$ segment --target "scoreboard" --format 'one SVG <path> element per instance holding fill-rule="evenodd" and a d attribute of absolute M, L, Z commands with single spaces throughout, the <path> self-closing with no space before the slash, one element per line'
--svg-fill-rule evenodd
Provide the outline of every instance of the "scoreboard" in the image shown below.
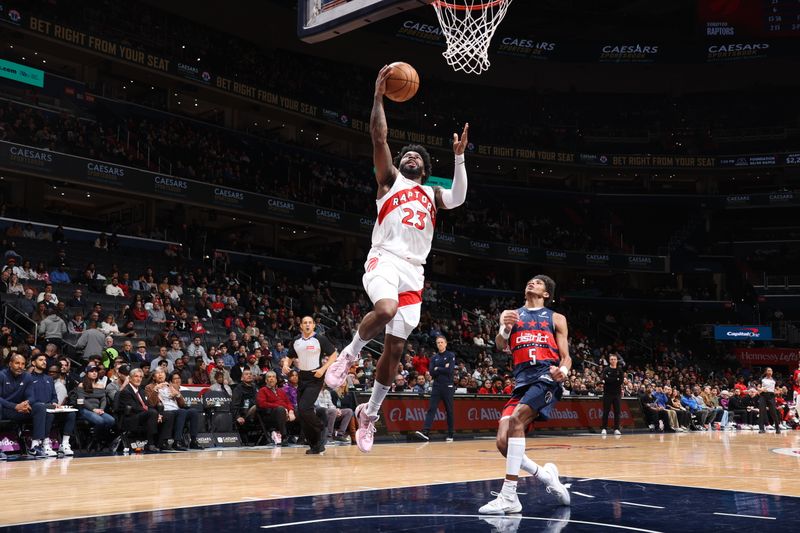
<path fill-rule="evenodd" d="M 698 24 L 700 32 L 708 38 L 729 38 L 733 37 L 760 38 L 800 36 L 800 0 L 697 0 L 698 12 Z"/>

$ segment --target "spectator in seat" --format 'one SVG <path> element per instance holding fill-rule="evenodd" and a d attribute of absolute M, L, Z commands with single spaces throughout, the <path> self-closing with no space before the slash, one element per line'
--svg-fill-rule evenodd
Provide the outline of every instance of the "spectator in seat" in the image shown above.
<path fill-rule="evenodd" d="M 69 301 L 67 305 L 72 308 L 77 308 L 84 309 L 89 305 L 83 297 L 81 289 L 76 289 L 73 293 L 73 297 Z"/>
<path fill-rule="evenodd" d="M 149 312 L 149 320 L 156 324 L 164 324 L 166 321 L 166 316 L 159 303 L 155 301 L 152 308 Z"/>
<path fill-rule="evenodd" d="M 32 405 L 43 404 L 48 409 L 57 409 L 60 405 L 57 395 L 54 380 L 47 374 L 48 364 L 47 356 L 41 353 L 32 358 L 33 369 L 31 375 L 33 380 L 29 388 L 28 397 Z M 69 456 L 73 454 L 70 444 L 70 437 L 74 433 L 76 418 L 76 414 L 73 410 L 68 412 L 52 413 L 46 414 L 49 420 L 47 435 L 50 435 L 49 428 L 56 416 L 63 421 L 62 432 L 62 440 L 60 448 L 63 454 Z M 52 451 L 53 447 L 50 439 L 46 436 L 44 440 L 44 450 L 49 455 L 48 450 Z"/>
<path fill-rule="evenodd" d="M 277 389 L 277 377 L 275 373 L 271 371 L 266 374 L 266 384 L 258 391 L 256 399 L 259 413 L 267 425 L 274 425 L 277 429 L 280 439 L 281 444 L 285 443 L 287 434 L 286 429 L 287 422 L 292 422 L 296 419 L 294 408 L 289 401 L 282 389 Z M 274 435 L 272 441 L 277 441 Z"/>
<path fill-rule="evenodd" d="M 187 445 L 183 439 L 183 431 L 186 426 L 186 422 L 188 422 L 190 440 L 188 444 L 189 449 L 203 449 L 197 438 L 198 432 L 202 429 L 204 430 L 205 420 L 201 405 L 192 406 L 188 405 L 182 395 L 176 398 L 180 408 L 174 430 L 174 441 L 181 440 L 182 444 Z M 180 391 L 183 382 L 179 374 L 174 372 L 169 378 L 169 382 L 174 390 Z M 183 424 L 180 423 L 180 419 L 185 416 Z"/>
<path fill-rule="evenodd" d="M 149 408 L 157 410 L 159 417 L 158 446 L 162 452 L 169 449 L 169 438 L 173 436 L 178 408 L 177 397 L 181 396 L 179 391 L 176 391 L 166 379 L 166 373 L 162 365 L 153 369 L 151 383 L 145 387 L 145 394 Z M 185 447 L 175 440 L 172 449 L 176 451 L 186 451 Z"/>
<path fill-rule="evenodd" d="M 407 388 L 406 382 L 404 376 L 401 374 L 397 374 L 395 379 L 391 386 L 391 392 L 405 392 Z"/>
<path fill-rule="evenodd" d="M 189 383 L 192 377 L 192 373 L 186 365 L 184 358 L 180 358 L 173 361 L 174 370 L 171 375 L 179 374 L 182 383 Z"/>
<path fill-rule="evenodd" d="M 83 350 L 84 359 L 88 359 L 88 357 L 95 355 L 99 356 L 105 347 L 106 341 L 106 337 L 98 327 L 98 323 L 94 321 L 90 321 L 85 331 L 81 334 L 76 343 L 76 349 Z"/>
<path fill-rule="evenodd" d="M 297 408 L 298 385 L 299 381 L 299 374 L 297 370 L 291 370 L 288 375 L 285 383 L 282 389 L 286 395 L 295 411 Z"/>
<path fill-rule="evenodd" d="M 57 284 L 67 284 L 71 283 L 71 279 L 69 275 L 65 270 L 63 265 L 60 265 L 54 270 L 50 273 L 50 282 Z"/>
<path fill-rule="evenodd" d="M 113 315 L 112 314 L 108 314 L 100 325 L 101 331 L 107 336 L 120 336 L 122 335 L 117 324 Z"/>
<path fill-rule="evenodd" d="M 494 394 L 499 395 L 504 393 L 503 388 L 504 390 L 503 380 L 501 377 L 497 376 L 492 379 L 490 384 L 487 379 L 487 382 L 478 390 L 478 394 Z"/>
<path fill-rule="evenodd" d="M 240 426 L 244 425 L 248 419 L 252 421 L 256 413 L 257 406 L 256 401 L 257 392 L 254 376 L 249 369 L 245 369 L 242 373 L 240 382 L 233 390 L 231 405 L 232 413 L 235 419 Z"/>
<path fill-rule="evenodd" d="M 117 395 L 127 384 L 131 368 L 129 365 L 123 364 L 118 367 L 114 376 L 111 380 L 109 380 L 105 388 L 105 392 L 107 399 L 107 406 L 110 411 L 114 404 L 114 401 Z M 118 415 L 118 413 L 114 413 L 114 415 Z"/>
<path fill-rule="evenodd" d="M 24 295 L 25 290 L 22 284 L 18 275 L 14 273 L 11 273 L 9 279 L 7 286 L 7 294 Z"/>
<path fill-rule="evenodd" d="M 202 344 L 202 340 L 200 336 L 194 336 L 192 343 L 188 345 L 186 349 L 186 353 L 191 357 L 195 359 L 199 357 L 208 363 L 210 360 L 203 345 Z"/>
<path fill-rule="evenodd" d="M 119 393 L 118 403 L 120 408 L 120 414 L 124 428 L 130 430 L 144 429 L 148 443 L 145 449 L 150 452 L 160 452 L 156 444 L 158 437 L 158 425 L 161 420 L 161 416 L 157 409 L 148 406 L 142 381 L 145 373 L 140 369 L 133 369 L 130 373 L 128 383 Z"/>
<path fill-rule="evenodd" d="M 74 334 L 80 335 L 86 328 L 86 324 L 84 320 L 83 314 L 81 311 L 77 311 L 73 316 L 67 323 L 67 329 L 69 333 Z"/>
<path fill-rule="evenodd" d="M 57 295 L 53 292 L 53 288 L 52 284 L 48 282 L 45 286 L 44 290 L 37 295 L 37 302 L 44 302 L 48 305 L 54 306 L 58 303 L 58 299 Z"/>
<path fill-rule="evenodd" d="M 207 365 L 205 361 L 202 357 L 197 357 L 195 361 L 195 369 L 190 379 L 189 383 L 195 385 L 210 385 L 211 383 L 207 369 Z"/>
<path fill-rule="evenodd" d="M 679 428 L 683 431 L 687 431 L 691 425 L 691 416 L 688 410 L 681 405 L 680 396 L 676 388 L 674 391 L 671 386 L 668 385 L 664 387 L 664 394 L 667 399 L 666 408 L 673 412 L 674 412 L 678 420 Z"/>
<path fill-rule="evenodd" d="M 747 392 L 747 396 L 744 399 L 744 404 L 746 412 L 745 422 L 749 427 L 754 429 L 759 423 L 760 408 L 759 407 L 759 398 L 757 389 L 751 387 Z"/>
<path fill-rule="evenodd" d="M 422 395 L 429 391 L 427 390 L 425 377 L 424 374 L 418 374 L 415 379 L 415 383 L 412 389 L 412 392 Z"/>
<path fill-rule="evenodd" d="M 169 358 L 167 348 L 163 346 L 159 347 L 159 352 L 158 356 L 151 361 L 151 365 L 154 370 L 164 362 L 167 364 L 167 373 L 171 373 L 174 369 L 174 365 L 173 361 Z"/>
<path fill-rule="evenodd" d="M 100 356 L 102 363 L 103 368 L 108 369 L 119 354 L 117 350 L 113 347 L 114 341 L 113 336 L 106 336 L 104 340 L 104 347 L 101 352 Z"/>
<path fill-rule="evenodd" d="M 210 390 L 219 392 L 223 392 L 232 397 L 232 390 L 230 386 L 226 380 L 226 373 L 221 370 L 217 370 L 213 372 L 214 379 L 214 383 L 210 386 Z"/>
<path fill-rule="evenodd" d="M 181 342 L 177 339 L 173 339 L 170 343 L 170 348 L 167 352 L 167 355 L 170 360 L 174 362 L 183 357 L 184 353 L 181 347 Z"/>
<path fill-rule="evenodd" d="M 34 292 L 31 288 L 26 289 L 22 298 L 13 303 L 20 311 L 29 317 L 31 317 L 36 309 L 37 304 L 34 298 Z"/>
<path fill-rule="evenodd" d="M 54 451 L 46 452 L 43 443 L 45 438 L 49 433 L 52 417 L 48 417 L 47 407 L 44 403 L 32 403 L 30 388 L 34 380 L 31 374 L 25 371 L 26 362 L 25 357 L 19 354 L 12 354 L 8 360 L 8 366 L 0 371 L 0 403 L 3 419 L 25 422 L 32 422 L 33 426 L 31 454 L 38 458 L 53 457 L 57 455 Z M 5 453 L 0 458 L 5 460 Z"/>
<path fill-rule="evenodd" d="M 61 346 L 63 343 L 63 337 L 67 332 L 67 327 L 63 320 L 57 315 L 55 309 L 48 309 L 46 312 L 46 316 L 39 324 L 40 331 L 39 329 L 40 336 L 44 338 L 46 343 L 53 343 Z"/>
<path fill-rule="evenodd" d="M 682 397 L 681 395 L 681 404 L 685 407 L 696 417 L 701 429 L 706 431 L 708 428 L 708 421 L 712 413 L 710 410 L 702 408 L 695 399 L 690 388 L 687 386 Z"/>
<path fill-rule="evenodd" d="M 86 368 L 84 380 L 74 390 L 75 397 L 80 416 L 95 428 L 98 439 L 101 443 L 108 443 L 110 432 L 116 423 L 113 416 L 106 411 L 109 399 L 108 390 L 113 385 L 117 387 L 114 396 L 120 391 L 115 381 L 110 382 L 105 389 L 98 385 L 98 369 L 95 365 Z"/>
<path fill-rule="evenodd" d="M 44 262 L 38 262 L 36 270 L 36 280 L 39 281 L 49 282 L 49 273 L 47 270 Z"/>
<path fill-rule="evenodd" d="M 142 300 L 137 300 L 134 304 L 132 309 L 129 310 L 129 314 L 132 319 L 136 321 L 145 321 L 148 319 L 149 315 L 148 311 L 144 308 L 144 304 Z"/>
<path fill-rule="evenodd" d="M 36 271 L 32 268 L 30 260 L 23 260 L 22 266 L 19 270 L 18 275 L 21 280 L 36 280 Z"/>
<path fill-rule="evenodd" d="M 106 285 L 105 291 L 106 295 L 116 297 L 124 297 L 125 295 L 123 289 L 119 285 L 119 281 L 117 277 L 112 278 L 110 283 Z M 51 278 L 52 280 L 52 273 Z"/>
<path fill-rule="evenodd" d="M 338 408 L 333 401 L 331 393 L 327 387 L 323 387 L 315 403 L 316 411 L 326 423 L 325 432 L 325 440 L 330 439 L 340 442 L 350 442 L 350 438 L 347 436 L 349 424 L 353 416 L 353 411 L 347 408 L 343 409 Z M 334 430 L 334 426 L 338 423 L 338 429 Z"/>

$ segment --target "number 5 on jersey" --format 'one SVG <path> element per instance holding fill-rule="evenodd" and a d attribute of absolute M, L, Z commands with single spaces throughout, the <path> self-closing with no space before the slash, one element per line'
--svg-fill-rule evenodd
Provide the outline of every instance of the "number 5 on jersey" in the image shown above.
<path fill-rule="evenodd" d="M 531 361 L 530 364 L 535 366 L 536 362 L 536 348 L 529 348 L 528 350 L 528 354 Z"/>
<path fill-rule="evenodd" d="M 417 229 L 421 230 L 425 229 L 425 221 L 427 213 L 423 211 L 416 211 L 406 208 L 401 209 L 405 215 L 402 220 L 403 225 L 411 226 Z"/>

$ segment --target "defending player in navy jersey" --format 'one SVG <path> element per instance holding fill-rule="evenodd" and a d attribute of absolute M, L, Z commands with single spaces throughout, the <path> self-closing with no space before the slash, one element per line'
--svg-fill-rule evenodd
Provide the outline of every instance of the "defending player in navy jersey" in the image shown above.
<path fill-rule="evenodd" d="M 525 294 L 525 306 L 515 310 L 504 310 L 500 317 L 500 331 L 496 338 L 497 349 L 509 347 L 513 361 L 513 369 L 516 385 L 511 398 L 503 409 L 496 439 L 497 448 L 506 458 L 506 476 L 501 493 L 491 493 L 497 497 L 479 509 L 479 513 L 490 514 L 519 513 L 522 508 L 516 491 L 520 467 L 528 472 L 545 485 L 546 491 L 554 496 L 561 505 L 570 505 L 570 494 L 560 481 L 557 467 L 550 462 L 541 467 L 525 455 L 525 433 L 535 420 L 547 420 L 555 403 L 562 395 L 561 383 L 567 376 L 571 367 L 571 360 L 568 350 L 568 331 L 566 317 L 545 307 L 545 303 L 553 298 L 556 284 L 549 276 L 537 275 L 526 283 Z"/>

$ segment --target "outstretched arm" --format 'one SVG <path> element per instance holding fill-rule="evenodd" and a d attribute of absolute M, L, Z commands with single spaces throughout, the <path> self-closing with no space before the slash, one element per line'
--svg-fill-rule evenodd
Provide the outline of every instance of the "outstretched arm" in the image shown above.
<path fill-rule="evenodd" d="M 393 69 L 386 64 L 380 71 L 376 80 L 373 106 L 370 119 L 370 131 L 373 147 L 373 159 L 377 183 L 381 187 L 390 187 L 398 173 L 393 164 L 391 152 L 387 141 L 388 135 L 388 128 L 383 105 L 383 99 L 386 88 L 386 82 Z M 379 190 L 379 196 L 383 195 Z"/>
<path fill-rule="evenodd" d="M 556 381 L 563 381 L 567 377 L 572 366 L 571 356 L 569 354 L 568 331 L 566 319 L 564 315 L 557 313 L 553 313 L 553 322 L 555 326 L 556 334 L 556 342 L 559 349 L 559 353 L 561 364 L 560 368 L 551 367 L 551 374 Z"/>
<path fill-rule="evenodd" d="M 466 122 L 460 139 L 457 133 L 453 133 L 453 148 L 455 156 L 455 165 L 452 188 L 449 190 L 436 188 L 436 201 L 437 207 L 448 209 L 453 209 L 463 204 L 466 199 L 467 189 L 467 175 L 465 165 L 464 153 L 468 143 L 468 136 L 469 124 Z"/>

